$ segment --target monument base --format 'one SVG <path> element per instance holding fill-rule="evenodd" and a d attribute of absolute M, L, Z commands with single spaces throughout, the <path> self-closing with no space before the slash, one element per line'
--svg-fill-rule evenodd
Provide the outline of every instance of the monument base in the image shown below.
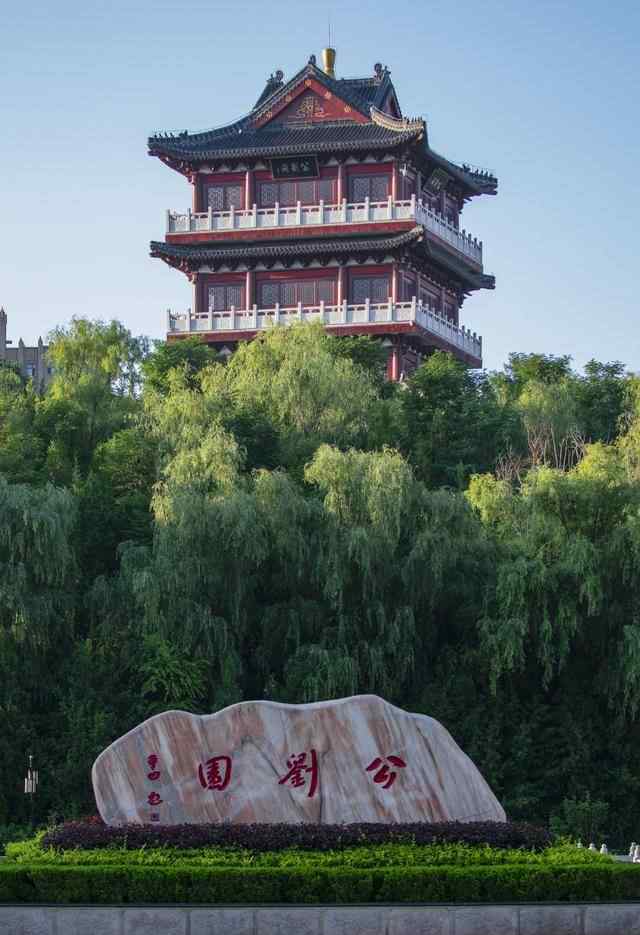
<path fill-rule="evenodd" d="M 15 935 L 170 935 L 279 935 L 290 932 L 298 935 L 452 935 L 553 935 L 615 935 L 636 930 L 640 917 L 640 903 L 585 904 L 538 904 L 509 905 L 442 905 L 283 906 L 209 907 L 174 906 L 170 907 L 121 906 L 105 907 L 83 906 L 71 907 L 0 905 L 0 932 Z"/>

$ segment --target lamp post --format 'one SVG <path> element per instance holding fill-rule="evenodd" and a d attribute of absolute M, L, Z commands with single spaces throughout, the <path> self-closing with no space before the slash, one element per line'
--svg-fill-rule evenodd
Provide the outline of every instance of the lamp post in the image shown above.
<path fill-rule="evenodd" d="M 34 797 L 37 791 L 39 782 L 38 771 L 33 768 L 33 755 L 29 754 L 27 771 L 24 782 L 24 794 L 29 796 L 30 808 L 30 822 L 32 829 L 34 826 Z"/>

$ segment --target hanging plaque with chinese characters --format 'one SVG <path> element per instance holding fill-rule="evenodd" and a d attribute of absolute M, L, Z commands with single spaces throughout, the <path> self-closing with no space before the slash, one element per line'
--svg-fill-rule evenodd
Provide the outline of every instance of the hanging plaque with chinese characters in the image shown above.
<path fill-rule="evenodd" d="M 311 155 L 304 156 L 281 158 L 275 158 L 271 160 L 272 175 L 274 179 L 295 178 L 317 178 L 319 174 L 318 162 L 316 156 Z"/>
<path fill-rule="evenodd" d="M 376 696 L 366 695 L 299 706 L 265 701 L 241 702 L 212 715 L 198 716 L 174 710 L 153 717 L 107 747 L 93 765 L 93 782 L 98 810 L 108 824 L 138 823 L 275 822 L 309 822 L 320 823 L 504 820 L 504 812 L 485 780 L 442 725 L 428 716 L 407 713 Z"/>

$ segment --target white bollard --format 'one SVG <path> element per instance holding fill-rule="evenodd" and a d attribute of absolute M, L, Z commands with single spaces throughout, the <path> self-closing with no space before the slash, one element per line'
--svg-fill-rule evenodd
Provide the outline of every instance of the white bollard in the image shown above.
<path fill-rule="evenodd" d="M 592 842 L 591 844 L 590 842 L 589 849 L 591 851 L 597 851 L 596 845 Z"/>
<path fill-rule="evenodd" d="M 578 848 L 583 848 L 583 844 L 582 844 L 581 840 L 578 840 L 576 846 Z"/>
<path fill-rule="evenodd" d="M 604 855 L 608 854 L 608 849 L 606 844 L 604 842 L 601 846 L 600 851 L 600 853 Z"/>
<path fill-rule="evenodd" d="M 631 842 L 631 843 L 628 854 L 629 857 L 633 857 L 636 845 L 636 842 Z"/>

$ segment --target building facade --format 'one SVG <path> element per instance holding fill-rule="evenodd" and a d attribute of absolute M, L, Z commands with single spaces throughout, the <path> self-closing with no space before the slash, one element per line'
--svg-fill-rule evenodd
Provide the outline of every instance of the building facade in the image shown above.
<path fill-rule="evenodd" d="M 330 333 L 376 335 L 388 349 L 387 376 L 398 381 L 436 348 L 448 351 L 473 368 L 482 366 L 482 339 L 460 322 L 463 299 L 479 288 L 494 288 L 494 278 L 483 271 L 482 243 L 461 228 L 461 213 L 468 199 L 497 192 L 497 179 L 488 172 L 453 163 L 430 149 L 425 120 L 403 118 L 389 71 L 376 63 L 371 78 L 335 78 L 333 49 L 325 49 L 321 69 L 312 55 L 307 65 L 286 82 L 280 70 L 270 77 L 252 110 L 236 123 L 203 133 L 157 134 L 148 140 L 149 153 L 186 177 L 191 187 L 191 208 L 181 213 L 167 211 L 165 240 L 151 242 L 151 254 L 186 274 L 193 287 L 192 307 L 184 314 L 167 313 L 167 337 L 171 342 L 196 333 L 209 344 L 231 353 L 239 341 L 251 339 L 273 324 L 320 320 Z"/>
<path fill-rule="evenodd" d="M 12 341 L 7 338 L 8 317 L 4 309 L 0 307 L 0 362 L 5 362 L 16 366 L 23 378 L 32 380 L 36 388 L 40 391 L 45 390 L 52 378 L 52 368 L 47 359 L 48 346 L 44 344 L 40 336 L 37 346 L 27 347 L 20 337 L 16 347 L 10 347 Z"/>

